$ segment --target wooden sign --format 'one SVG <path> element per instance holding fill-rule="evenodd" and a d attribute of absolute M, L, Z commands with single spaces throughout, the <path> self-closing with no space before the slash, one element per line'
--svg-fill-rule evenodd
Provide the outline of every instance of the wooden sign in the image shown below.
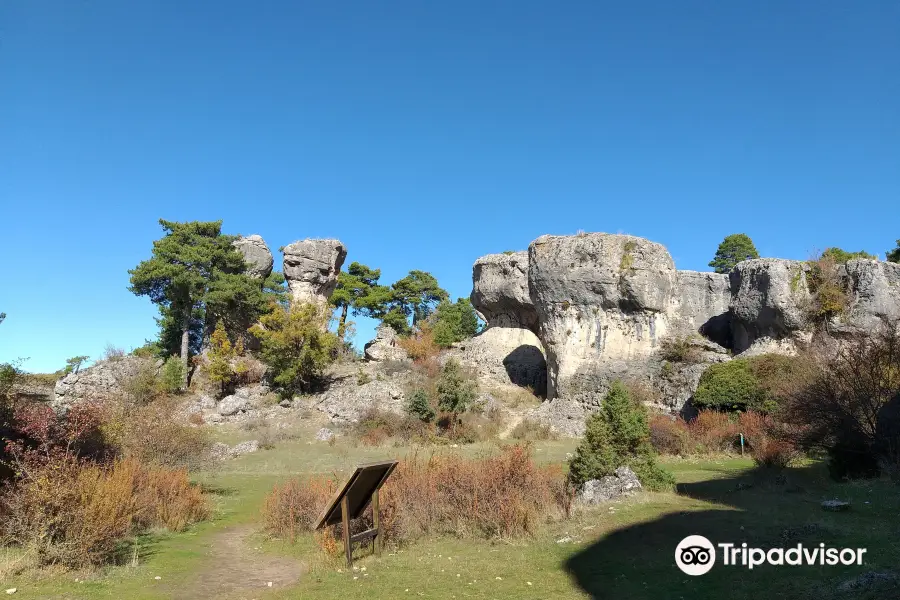
<path fill-rule="evenodd" d="M 398 461 L 386 461 L 382 462 L 359 465 L 341 489 L 335 494 L 326 507 L 316 526 L 316 530 L 342 523 L 343 539 L 348 566 L 352 566 L 352 543 L 372 539 L 376 553 L 381 553 L 380 521 L 378 492 L 398 463 Z M 349 521 L 360 517 L 371 502 L 373 513 L 373 528 L 355 535 L 350 535 Z"/>

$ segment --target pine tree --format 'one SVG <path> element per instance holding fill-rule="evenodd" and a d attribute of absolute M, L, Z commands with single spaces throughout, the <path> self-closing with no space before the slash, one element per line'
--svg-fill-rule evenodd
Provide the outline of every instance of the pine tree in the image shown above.
<path fill-rule="evenodd" d="M 728 273 L 740 262 L 745 260 L 759 258 L 759 255 L 750 237 L 743 233 L 728 235 L 719 245 L 714 258 L 709 264 L 718 273 Z"/>
<path fill-rule="evenodd" d="M 210 339 L 210 344 L 207 359 L 206 371 L 210 381 L 218 384 L 223 395 L 232 385 L 235 374 L 232 364 L 236 357 L 237 353 L 231 343 L 224 328 L 224 324 L 220 321 L 217 325 Z"/>
<path fill-rule="evenodd" d="M 644 485 L 650 489 L 666 489 L 675 483 L 671 475 L 660 468 L 656 462 L 656 454 L 650 442 L 650 434 L 646 411 L 643 405 L 633 400 L 624 385 L 618 381 L 614 381 L 603 401 L 601 408 L 588 419 L 584 437 L 570 463 L 570 482 L 579 487 L 586 481 L 612 475 L 619 466 L 627 466 L 632 469 Z"/>
<path fill-rule="evenodd" d="M 468 298 L 459 298 L 455 303 L 445 301 L 439 304 L 432 318 L 433 318 L 433 333 L 435 343 L 444 348 L 450 347 L 454 343 L 470 338 L 478 333 L 479 327 L 478 317 Z"/>
<path fill-rule="evenodd" d="M 448 413 L 457 414 L 464 412 L 468 406 L 476 398 L 477 387 L 476 383 L 470 379 L 465 377 L 459 364 L 455 359 L 450 359 L 445 364 L 437 383 L 438 405 L 440 409 Z"/>
<path fill-rule="evenodd" d="M 435 416 L 435 412 L 430 404 L 428 394 L 423 389 L 419 388 L 414 391 L 409 400 L 407 407 L 407 413 L 419 419 L 424 422 L 431 422 Z"/>
<path fill-rule="evenodd" d="M 887 261 L 896 263 L 900 263 L 900 240 L 897 240 L 897 247 L 893 249 L 888 251 L 886 254 Z"/>

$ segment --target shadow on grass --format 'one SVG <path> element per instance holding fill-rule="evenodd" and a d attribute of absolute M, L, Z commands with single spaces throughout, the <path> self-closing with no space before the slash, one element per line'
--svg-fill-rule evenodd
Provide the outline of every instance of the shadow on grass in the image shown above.
<path fill-rule="evenodd" d="M 900 528 L 895 515 L 900 508 L 898 488 L 886 481 L 833 484 L 821 464 L 779 472 L 761 467 L 734 474 L 730 477 L 678 485 L 679 494 L 702 502 L 685 501 L 686 511 L 668 513 L 652 521 L 638 523 L 609 533 L 569 558 L 563 566 L 578 586 L 593 598 L 622 600 L 627 598 L 670 599 L 759 599 L 900 598 L 896 584 L 890 584 L 890 589 L 841 591 L 839 583 L 867 572 L 895 570 L 900 562 L 900 546 L 897 541 Z M 675 547 L 688 535 L 703 535 L 714 544 L 727 543 L 762 548 L 807 546 L 816 548 L 820 542 L 833 547 L 867 548 L 863 566 L 760 566 L 750 570 L 743 566 L 723 566 L 721 553 L 717 551 L 716 564 L 706 575 L 691 577 L 681 572 L 674 561 Z M 821 500 L 836 497 L 852 502 L 852 510 L 835 514 L 821 509 Z"/>
<path fill-rule="evenodd" d="M 224 497 L 236 496 L 239 492 L 238 488 L 220 486 L 211 484 L 201 483 L 200 487 L 203 493 Z"/>

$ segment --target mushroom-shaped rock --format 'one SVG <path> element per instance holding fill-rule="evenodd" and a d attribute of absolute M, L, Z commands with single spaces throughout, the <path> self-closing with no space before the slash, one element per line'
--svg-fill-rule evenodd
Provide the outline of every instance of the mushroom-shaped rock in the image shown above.
<path fill-rule="evenodd" d="M 659 339 L 667 334 L 677 278 L 672 258 L 662 245 L 629 235 L 595 233 L 573 236 L 541 236 L 529 246 L 529 291 L 539 317 L 540 338 L 546 352 L 548 368 L 548 398 L 560 396 L 576 399 L 583 393 L 594 395 L 602 391 L 609 380 L 642 363 L 655 351 Z"/>
<path fill-rule="evenodd" d="M 247 273 L 251 276 L 264 279 L 273 271 L 273 255 L 262 237 L 256 234 L 239 238 L 232 243 L 242 255 L 247 266 Z"/>
<path fill-rule="evenodd" d="M 537 326 L 537 314 L 529 294 L 528 279 L 528 254 L 526 250 L 514 253 L 490 254 L 477 259 L 473 266 L 473 290 L 470 297 L 473 306 L 484 318 L 489 326 L 520 327 L 535 330 Z"/>
<path fill-rule="evenodd" d="M 283 272 L 294 302 L 304 302 L 324 305 L 333 292 L 337 284 L 337 278 L 347 254 L 344 244 L 337 239 L 307 239 L 292 243 L 284 248 Z"/>

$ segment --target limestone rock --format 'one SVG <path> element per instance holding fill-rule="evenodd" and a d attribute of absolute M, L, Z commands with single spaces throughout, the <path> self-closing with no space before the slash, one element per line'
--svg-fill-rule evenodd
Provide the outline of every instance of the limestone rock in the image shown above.
<path fill-rule="evenodd" d="M 530 296 L 528 281 L 528 253 L 524 251 L 507 254 L 490 254 L 477 259 L 473 266 L 473 290 L 470 297 L 473 306 L 490 326 L 525 328 L 536 331 L 538 317 Z"/>
<path fill-rule="evenodd" d="M 541 342 L 535 333 L 537 329 L 537 313 L 531 300 L 528 285 L 528 253 L 522 252 L 489 255 L 479 258 L 473 266 L 473 290 L 470 297 L 473 306 L 486 322 L 487 326 L 480 334 L 459 344 L 457 348 L 460 360 L 475 369 L 479 375 L 491 378 L 501 383 L 510 383 L 531 388 L 540 395 L 544 395 L 546 388 L 546 363 Z"/>
<path fill-rule="evenodd" d="M 71 373 L 56 382 L 54 389 L 54 398 L 50 404 L 56 412 L 65 412 L 72 404 L 84 400 L 100 402 L 129 400 L 128 388 L 130 383 L 143 374 L 149 373 L 155 375 L 159 370 L 159 363 L 152 359 L 128 355 L 101 361 L 90 367 L 82 369 L 76 373 Z"/>
<path fill-rule="evenodd" d="M 642 486 L 636 474 L 628 467 L 623 466 L 616 469 L 614 476 L 606 476 L 598 480 L 590 480 L 584 483 L 578 493 L 578 499 L 582 504 L 593 505 L 627 496 L 642 490 Z"/>
<path fill-rule="evenodd" d="M 315 439 L 318 441 L 323 441 L 328 442 L 336 436 L 331 429 L 325 428 L 320 428 L 316 434 Z"/>
<path fill-rule="evenodd" d="M 315 408 L 328 415 L 331 420 L 336 423 L 355 423 L 368 411 L 373 409 L 400 415 L 404 415 L 404 396 L 402 387 L 397 383 L 390 381 L 384 381 L 376 379 L 362 385 L 358 385 L 354 377 L 335 384 L 315 400 Z"/>
<path fill-rule="evenodd" d="M 382 361 L 391 360 L 400 361 L 409 359 L 406 351 L 397 344 L 397 334 L 390 326 L 383 324 L 376 329 L 376 337 L 365 344 L 364 349 L 365 359 L 373 361 Z"/>
<path fill-rule="evenodd" d="M 603 381 L 646 360 L 656 349 L 659 339 L 668 333 L 677 277 L 672 258 L 662 245 L 632 236 L 615 234 L 596 233 L 574 236 L 541 236 L 529 246 L 529 290 L 539 318 L 539 335 L 546 353 L 548 368 L 548 398 L 571 397 L 601 389 Z"/>
<path fill-rule="evenodd" d="M 880 325 L 882 319 L 900 319 L 900 264 L 863 259 L 855 259 L 847 262 L 843 267 L 844 281 L 850 302 L 847 312 L 837 324 L 842 333 L 863 333 L 872 331 Z"/>
<path fill-rule="evenodd" d="M 589 414 L 584 405 L 578 402 L 560 398 L 546 401 L 536 408 L 526 414 L 523 418 L 534 420 L 549 427 L 555 432 L 566 437 L 582 437 L 585 430 L 585 420 Z"/>
<path fill-rule="evenodd" d="M 248 266 L 247 273 L 251 276 L 264 279 L 272 272 L 274 263 L 272 253 L 261 236 L 255 234 L 245 237 L 240 237 L 232 243 L 242 255 Z"/>
<path fill-rule="evenodd" d="M 244 412 L 250 409 L 251 406 L 249 398 L 238 396 L 236 393 L 222 398 L 218 405 L 218 414 L 222 416 L 232 416 L 240 412 Z"/>
<path fill-rule="evenodd" d="M 735 353 L 741 353 L 752 349 L 751 354 L 760 353 L 760 346 L 767 351 L 790 352 L 795 342 L 807 339 L 803 332 L 807 325 L 804 309 L 811 300 L 802 261 L 766 258 L 742 261 L 730 272 L 731 294 L 730 310 L 731 316 L 732 344 Z"/>
<path fill-rule="evenodd" d="M 688 335 L 699 333 L 723 347 L 730 347 L 731 329 L 731 316 L 729 312 L 729 305 L 731 300 L 730 275 L 708 272 L 676 271 L 677 290 L 673 311 L 673 328 L 679 335 Z"/>
<path fill-rule="evenodd" d="M 307 239 L 292 243 L 284 248 L 283 272 L 294 302 L 306 302 L 324 305 L 336 287 L 337 278 L 347 254 L 346 247 L 337 239 Z"/>

